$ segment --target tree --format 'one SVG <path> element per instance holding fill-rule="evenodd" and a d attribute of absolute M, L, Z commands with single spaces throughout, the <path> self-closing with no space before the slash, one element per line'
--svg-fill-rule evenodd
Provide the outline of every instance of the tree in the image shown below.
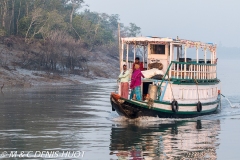
<path fill-rule="evenodd" d="M 128 24 L 131 26 L 124 27 L 123 25 L 124 30 L 123 28 L 123 33 L 124 33 L 126 37 L 135 37 L 142 32 L 140 32 L 141 28 L 137 26 L 135 25 L 137 24 L 132 23 Z"/>
<path fill-rule="evenodd" d="M 36 8 L 32 13 L 30 23 L 28 27 L 27 31 L 25 35 L 25 43 L 27 40 L 30 29 L 34 26 L 32 25 L 36 24 L 39 20 L 41 16 L 42 18 L 42 12 L 41 14 L 42 10 L 41 8 Z"/>

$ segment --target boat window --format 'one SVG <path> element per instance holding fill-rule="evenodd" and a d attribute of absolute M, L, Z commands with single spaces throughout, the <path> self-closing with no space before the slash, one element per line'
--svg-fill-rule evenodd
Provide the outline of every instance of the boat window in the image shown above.
<path fill-rule="evenodd" d="M 165 45 L 151 45 L 151 53 L 154 54 L 165 54 Z"/>

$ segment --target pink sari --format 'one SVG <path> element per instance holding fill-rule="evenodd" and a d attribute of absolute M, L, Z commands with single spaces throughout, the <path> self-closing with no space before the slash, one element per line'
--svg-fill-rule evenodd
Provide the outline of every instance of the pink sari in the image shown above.
<path fill-rule="evenodd" d="M 142 74 L 140 69 L 136 70 L 134 70 L 132 74 L 131 81 L 130 89 L 131 88 L 132 89 L 136 87 L 141 85 L 141 77 L 144 77 L 144 75 Z"/>

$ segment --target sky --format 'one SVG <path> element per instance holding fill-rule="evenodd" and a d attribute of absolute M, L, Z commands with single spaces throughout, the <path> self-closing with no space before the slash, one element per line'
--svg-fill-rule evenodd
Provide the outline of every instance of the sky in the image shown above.
<path fill-rule="evenodd" d="M 238 39 L 240 36 L 240 0 L 85 0 L 84 2 L 90 6 L 86 8 L 100 13 L 114 14 L 118 14 L 120 18 L 120 22 L 126 26 L 130 23 L 134 23 L 141 28 L 141 36 L 154 36 L 175 38 L 178 36 L 179 38 L 198 41 L 215 43 L 220 46 L 227 47 L 240 47 L 240 40 Z"/>

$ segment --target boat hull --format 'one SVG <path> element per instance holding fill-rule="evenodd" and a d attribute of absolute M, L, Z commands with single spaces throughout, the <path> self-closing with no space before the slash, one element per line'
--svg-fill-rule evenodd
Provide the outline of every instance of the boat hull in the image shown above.
<path fill-rule="evenodd" d="M 202 105 L 202 109 L 199 113 L 197 110 L 197 103 L 195 104 L 179 104 L 178 106 L 179 108 L 177 112 L 174 112 L 172 109 L 171 103 L 163 102 L 156 102 L 156 101 L 150 106 L 148 103 L 131 100 L 129 100 L 122 98 L 114 93 L 112 93 L 110 99 L 112 107 L 112 109 L 117 111 L 116 112 L 120 115 L 132 119 L 144 116 L 158 117 L 161 118 L 190 118 L 204 115 L 213 114 L 218 112 L 218 108 L 220 103 L 220 98 L 215 101 L 210 103 L 203 103 Z"/>

